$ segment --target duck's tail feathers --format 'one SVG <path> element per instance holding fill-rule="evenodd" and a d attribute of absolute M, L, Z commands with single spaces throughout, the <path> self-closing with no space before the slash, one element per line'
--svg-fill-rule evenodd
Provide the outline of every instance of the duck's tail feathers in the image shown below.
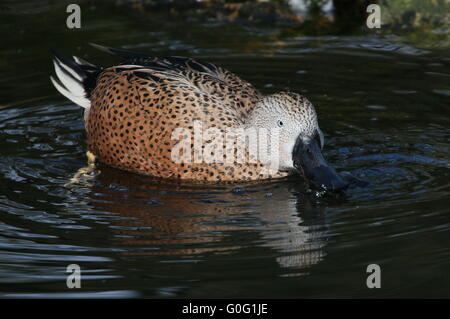
<path fill-rule="evenodd" d="M 53 61 L 56 75 L 56 77 L 50 76 L 51 81 L 57 90 L 64 96 L 85 109 L 89 109 L 91 104 L 89 98 L 92 91 L 95 85 L 96 79 L 101 69 L 98 67 L 78 57 L 68 58 L 54 52 L 53 53 L 54 57 Z"/>

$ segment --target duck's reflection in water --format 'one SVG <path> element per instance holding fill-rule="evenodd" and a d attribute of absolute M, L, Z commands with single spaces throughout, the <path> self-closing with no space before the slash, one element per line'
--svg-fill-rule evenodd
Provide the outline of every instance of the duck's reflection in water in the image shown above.
<path fill-rule="evenodd" d="M 281 267 L 304 268 L 318 263 L 324 256 L 322 248 L 326 240 L 326 226 L 324 209 L 313 204 L 309 198 L 301 194 L 302 186 L 300 181 L 288 181 L 239 185 L 208 186 L 171 184 L 105 167 L 101 167 L 102 173 L 96 177 L 89 196 L 91 205 L 98 211 L 106 212 L 114 217 L 111 221 L 111 227 L 120 246 L 125 246 L 127 251 L 122 254 L 135 255 L 175 255 L 183 257 L 198 258 L 207 253 L 229 253 L 243 248 L 256 247 L 265 247 L 273 251 L 269 254 L 275 257 Z"/>

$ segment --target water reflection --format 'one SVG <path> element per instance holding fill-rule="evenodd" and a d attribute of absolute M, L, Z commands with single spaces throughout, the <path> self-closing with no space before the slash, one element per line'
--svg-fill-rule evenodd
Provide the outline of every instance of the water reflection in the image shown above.
<path fill-rule="evenodd" d="M 273 249 L 276 253 L 276 259 L 281 267 L 300 268 L 309 267 L 319 262 L 324 256 L 322 249 L 326 239 L 326 220 L 325 208 L 317 205 L 304 193 L 302 182 L 295 179 L 282 182 L 277 182 L 215 187 L 177 185 L 158 182 L 150 178 L 126 173 L 103 166 L 100 173 L 95 179 L 89 198 L 89 204 L 97 211 L 105 212 L 114 217 L 111 221 L 111 227 L 120 246 L 127 246 L 126 255 L 184 255 L 191 256 L 209 253 L 226 253 L 254 245 Z M 253 242 L 240 241 L 240 233 L 252 233 Z"/>

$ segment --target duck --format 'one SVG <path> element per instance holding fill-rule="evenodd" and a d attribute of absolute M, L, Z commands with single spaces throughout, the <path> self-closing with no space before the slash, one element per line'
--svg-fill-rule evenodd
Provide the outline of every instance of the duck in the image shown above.
<path fill-rule="evenodd" d="M 171 180 L 206 183 L 233 183 L 281 179 L 294 174 L 301 175 L 308 185 L 321 190 L 340 191 L 346 189 L 348 184 L 325 159 L 322 153 L 324 145 L 324 135 L 319 127 L 317 113 L 312 103 L 305 96 L 292 92 L 279 92 L 268 95 L 261 94 L 253 85 L 227 70 L 214 64 L 187 57 L 173 56 L 157 56 L 92 44 L 94 48 L 120 57 L 123 61 L 110 67 L 100 67 L 76 56 L 69 57 L 53 52 L 54 75 L 49 77 L 57 91 L 70 100 L 84 109 L 84 124 L 87 140 L 87 154 L 90 159 L 125 171 Z"/>

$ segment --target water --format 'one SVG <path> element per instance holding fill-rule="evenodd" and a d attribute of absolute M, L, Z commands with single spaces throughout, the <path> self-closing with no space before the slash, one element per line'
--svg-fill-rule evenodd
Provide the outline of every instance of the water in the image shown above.
<path fill-rule="evenodd" d="M 64 7 L 36 8 L 27 2 L 18 12 L 8 13 L 1 26 L 2 44 L 0 66 L 0 297 L 147 297 L 151 298 L 240 297 L 296 298 L 353 297 L 449 297 L 450 227 L 449 145 L 450 59 L 447 33 L 427 38 L 381 33 L 341 36 L 306 36 L 282 27 L 228 25 L 215 21 L 186 25 L 184 21 L 159 19 L 144 21 L 107 7 L 89 7 L 85 12 L 82 30 L 66 30 Z M 88 41 L 163 55 L 187 55 L 216 63 L 238 74 L 266 93 L 282 90 L 292 90 L 306 95 L 316 106 L 326 139 L 325 156 L 339 171 L 370 183 L 368 187 L 352 187 L 345 198 L 321 197 L 306 193 L 302 181 L 294 178 L 285 181 L 211 187 L 170 184 L 100 166 L 93 176 L 83 176 L 76 182 L 67 185 L 80 168 L 86 166 L 84 134 L 81 109 L 58 94 L 47 79 L 52 71 L 50 48 L 106 65 L 118 61 L 89 47 Z M 382 289 L 367 289 L 366 284 L 366 266 L 373 263 L 380 264 L 382 271 Z M 66 289 L 66 266 L 74 263 L 80 265 L 82 272 L 82 289 Z"/>

